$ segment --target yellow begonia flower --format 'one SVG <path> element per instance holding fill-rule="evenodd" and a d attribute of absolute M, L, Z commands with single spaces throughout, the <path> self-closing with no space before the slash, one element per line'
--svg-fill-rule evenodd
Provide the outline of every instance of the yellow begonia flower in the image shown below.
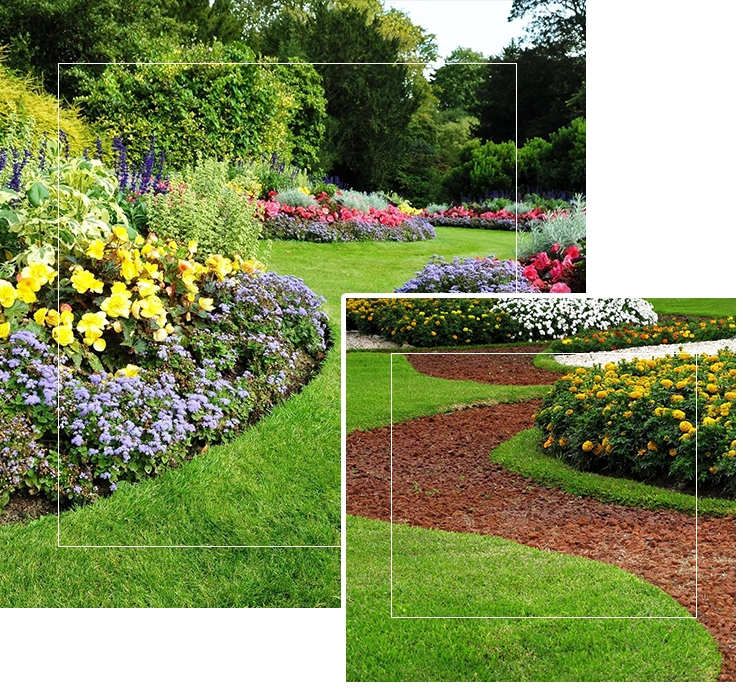
<path fill-rule="evenodd" d="M 0 323 L 0 339 L 8 339 L 10 332 L 10 325 L 9 321 L 4 323 Z"/>
<path fill-rule="evenodd" d="M 218 277 L 220 281 L 224 280 L 226 276 L 232 272 L 232 262 L 228 259 L 221 256 L 213 255 L 207 259 L 206 263 Z"/>
<path fill-rule="evenodd" d="M 59 315 L 59 320 L 62 326 L 71 326 L 74 320 L 74 316 L 71 310 L 63 310 Z"/>
<path fill-rule="evenodd" d="M 52 329 L 52 337 L 62 346 L 69 346 L 74 340 L 74 336 L 72 328 L 70 325 L 61 325 Z"/>
<path fill-rule="evenodd" d="M 17 297 L 25 303 L 30 304 L 34 303 L 36 300 L 36 290 L 34 287 L 34 280 L 30 278 L 20 278 L 17 282 Z"/>
<path fill-rule="evenodd" d="M 35 264 L 31 264 L 23 268 L 21 275 L 22 278 L 29 278 L 39 285 L 34 291 L 38 291 L 39 287 L 50 282 L 58 274 L 52 267 L 42 263 L 37 263 Z"/>
<path fill-rule="evenodd" d="M 114 236 L 118 239 L 122 241 L 128 241 L 129 237 L 127 230 L 124 226 L 120 225 L 115 225 L 112 229 Z"/>
<path fill-rule="evenodd" d="M 78 293 L 83 294 L 88 291 L 95 292 L 100 294 L 103 290 L 104 283 L 96 278 L 91 272 L 83 269 L 79 269 L 74 272 L 71 280 L 73 286 L 77 291 Z"/>
<path fill-rule="evenodd" d="M 161 279 L 162 275 L 158 264 L 147 262 L 145 262 L 141 268 L 149 275 L 151 279 L 156 280 Z"/>
<path fill-rule="evenodd" d="M 103 311 L 100 311 L 95 313 L 85 313 L 81 318 L 76 327 L 79 332 L 86 334 L 87 337 L 90 337 L 97 332 L 99 337 L 108 323 L 106 315 Z"/>
<path fill-rule="evenodd" d="M 105 299 L 101 304 L 102 311 L 111 318 L 115 318 L 119 317 L 128 318 L 132 304 L 130 300 L 131 293 L 123 283 L 116 282 L 111 287 L 111 296 Z"/>
<path fill-rule="evenodd" d="M 117 371 L 116 375 L 120 375 L 126 377 L 133 377 L 138 376 L 140 370 L 138 366 L 128 363 L 126 367 Z"/>
<path fill-rule="evenodd" d="M 13 285 L 6 280 L 0 280 L 0 305 L 6 308 L 10 308 L 15 303 L 17 296 L 17 291 Z"/>
<path fill-rule="evenodd" d="M 141 297 L 147 297 L 157 293 L 160 287 L 150 280 L 144 279 L 137 282 L 137 291 Z"/>
<path fill-rule="evenodd" d="M 199 307 L 206 311 L 211 311 L 214 309 L 213 302 L 213 298 L 207 298 L 203 297 L 198 300 Z"/>
<path fill-rule="evenodd" d="M 167 338 L 168 334 L 164 327 L 154 332 L 153 337 L 155 341 L 160 342 L 164 341 Z"/>
<path fill-rule="evenodd" d="M 189 254 L 195 254 L 197 250 L 198 246 L 198 242 L 196 240 L 192 240 L 188 242 L 188 250 Z"/>
<path fill-rule="evenodd" d="M 89 246 L 86 252 L 86 256 L 99 260 L 103 260 L 106 244 L 101 240 L 94 240 Z"/>
<path fill-rule="evenodd" d="M 42 326 L 44 326 L 48 310 L 45 308 L 41 308 L 34 313 L 33 317 L 36 323 Z"/>

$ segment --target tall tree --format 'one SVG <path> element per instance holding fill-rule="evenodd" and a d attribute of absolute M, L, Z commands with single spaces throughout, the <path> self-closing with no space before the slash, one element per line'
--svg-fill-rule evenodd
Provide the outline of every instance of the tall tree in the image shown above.
<path fill-rule="evenodd" d="M 529 18 L 531 22 L 526 29 L 534 44 L 556 48 L 565 53 L 585 54 L 586 42 L 586 0 L 513 0 L 509 20 Z"/>
<path fill-rule="evenodd" d="M 480 87 L 485 78 L 485 70 L 483 65 L 486 61 L 482 53 L 463 47 L 457 47 L 445 60 L 445 64 L 435 72 L 432 82 L 434 94 L 438 97 L 441 110 L 461 110 L 466 113 L 473 114 L 477 111 L 477 98 Z"/>

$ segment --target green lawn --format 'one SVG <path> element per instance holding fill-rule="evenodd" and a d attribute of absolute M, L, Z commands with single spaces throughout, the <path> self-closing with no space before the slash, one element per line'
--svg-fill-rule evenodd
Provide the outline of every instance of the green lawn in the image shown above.
<path fill-rule="evenodd" d="M 715 641 L 707 631 L 665 593 L 618 567 L 571 556 L 543 552 L 494 537 L 450 533 L 396 525 L 393 532 L 392 619 L 390 605 L 390 525 L 384 522 L 347 517 L 347 681 L 713 681 L 722 663 Z M 670 617 L 674 619 L 399 619 L 416 615 L 473 617 L 509 615 L 527 616 Z"/>
<path fill-rule="evenodd" d="M 688 299 L 656 298 L 647 298 L 658 314 L 666 314 L 711 317 L 715 318 L 731 316 L 735 317 L 736 303 L 735 298 L 713 299 L 708 298 Z"/>
<path fill-rule="evenodd" d="M 326 244 L 290 241 L 274 241 L 268 263 L 271 270 L 281 273 L 294 274 L 303 278 L 311 289 L 323 295 L 328 301 L 328 311 L 332 316 L 340 315 L 340 298 L 343 293 L 366 292 L 392 292 L 410 279 L 426 265 L 432 255 L 436 254 L 450 260 L 454 257 L 484 257 L 492 254 L 502 259 L 515 257 L 515 232 L 443 227 L 436 228 L 437 236 L 435 240 L 404 243 L 392 242 L 357 242 Z"/>

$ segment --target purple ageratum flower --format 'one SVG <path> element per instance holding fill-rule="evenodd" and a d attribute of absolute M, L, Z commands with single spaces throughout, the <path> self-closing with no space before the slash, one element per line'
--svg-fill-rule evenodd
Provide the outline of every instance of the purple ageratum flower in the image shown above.
<path fill-rule="evenodd" d="M 538 291 L 523 274 L 523 267 L 517 262 L 510 259 L 501 261 L 491 256 L 485 259 L 468 258 L 462 259 L 455 257 L 451 263 L 445 261 L 442 257 L 434 255 L 429 263 L 410 280 L 394 291 L 408 293 L 416 292 L 427 293 L 511 293 L 524 292 L 533 293 Z"/>

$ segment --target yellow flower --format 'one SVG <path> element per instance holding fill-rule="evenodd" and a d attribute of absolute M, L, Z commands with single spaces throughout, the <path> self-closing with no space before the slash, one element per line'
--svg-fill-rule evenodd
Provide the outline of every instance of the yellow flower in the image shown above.
<path fill-rule="evenodd" d="M 575 412 L 571 409 L 569 409 L 565 411 L 565 415 L 571 415 Z"/>
<path fill-rule="evenodd" d="M 599 399 L 605 399 L 608 395 L 607 391 L 601 390 L 596 393 L 596 397 Z"/>
<path fill-rule="evenodd" d="M 582 450 L 586 452 L 589 452 L 593 450 L 594 446 L 594 445 L 589 439 L 582 444 Z"/>
<path fill-rule="evenodd" d="M 102 302 L 100 307 L 105 314 L 112 318 L 116 318 L 120 317 L 129 318 L 130 310 L 132 305 L 130 300 L 131 294 L 123 283 L 116 282 L 112 285 L 111 290 L 112 294 Z"/>
<path fill-rule="evenodd" d="M 128 364 L 125 368 L 118 370 L 116 373 L 117 376 L 132 377 L 138 376 L 139 370 L 140 370 L 138 366 L 132 364 Z"/>
<path fill-rule="evenodd" d="M 684 433 L 688 433 L 693 430 L 693 425 L 688 421 L 682 421 L 679 425 L 679 430 L 680 430 Z"/>
<path fill-rule="evenodd" d="M 567 438 L 565 437 L 561 437 L 558 442 L 559 446 L 564 448 L 567 444 Z"/>
<path fill-rule="evenodd" d="M 10 322 L 5 322 L 0 324 L 0 339 L 8 339 L 10 332 Z"/>
<path fill-rule="evenodd" d="M 624 419 L 625 418 L 630 418 L 633 414 L 634 413 L 630 410 L 623 412 Z"/>
<path fill-rule="evenodd" d="M 670 399 L 671 402 L 676 403 L 684 401 L 685 398 L 681 395 L 672 395 Z"/>
<path fill-rule="evenodd" d="M 164 306 L 158 297 L 154 295 L 149 296 L 149 297 L 135 301 L 132 307 L 132 312 L 136 319 L 144 318 L 147 319 L 153 318 L 157 318 L 165 313 Z"/>
<path fill-rule="evenodd" d="M 95 292 L 100 294 L 103 290 L 104 283 L 96 278 L 92 273 L 84 269 L 76 269 L 73 273 L 71 281 L 73 286 L 77 291 L 78 293 L 82 294 L 88 291 Z"/>
<path fill-rule="evenodd" d="M 101 240 L 94 240 L 89 246 L 87 251 L 86 256 L 99 260 L 103 260 L 106 244 Z"/>
<path fill-rule="evenodd" d="M 62 346 L 69 346 L 74 340 L 74 334 L 71 325 L 61 325 L 52 329 L 52 337 Z"/>
<path fill-rule="evenodd" d="M 650 440 L 647 444 L 647 446 L 648 450 L 653 451 L 657 450 L 657 445 L 655 442 L 651 441 Z"/>
<path fill-rule="evenodd" d="M 128 241 L 129 237 L 127 230 L 124 226 L 120 225 L 115 225 L 112 229 L 114 236 L 121 241 Z"/>
<path fill-rule="evenodd" d="M 96 332 L 99 337 L 108 323 L 106 316 L 106 314 L 102 311 L 94 313 L 85 313 L 81 318 L 76 327 L 77 331 L 84 334 L 88 337 L 95 336 Z"/>
<path fill-rule="evenodd" d="M 3 307 L 10 308 L 15 303 L 17 296 L 17 291 L 11 283 L 6 280 L 0 280 L 0 303 Z"/>
<path fill-rule="evenodd" d="M 680 420 L 685 418 L 685 414 L 682 410 L 674 409 L 672 412 L 672 417 L 675 419 Z"/>
<path fill-rule="evenodd" d="M 21 278 L 29 278 L 39 285 L 35 287 L 35 291 L 38 291 L 39 287 L 50 282 L 58 273 L 51 267 L 46 264 L 40 263 L 36 263 L 25 266 L 21 272 Z"/>
<path fill-rule="evenodd" d="M 33 317 L 36 323 L 42 326 L 44 326 L 47 313 L 47 308 L 41 308 L 34 313 Z"/>
<path fill-rule="evenodd" d="M 150 280 L 143 279 L 138 281 L 137 286 L 137 291 L 141 297 L 147 297 L 155 294 L 159 291 L 160 287 Z"/>
<path fill-rule="evenodd" d="M 200 308 L 206 311 L 211 311 L 214 309 L 213 302 L 213 298 L 207 298 L 203 297 L 198 299 L 198 303 Z"/>
<path fill-rule="evenodd" d="M 671 448 L 669 451 L 669 455 L 673 457 L 674 457 L 678 454 L 678 450 L 675 448 Z"/>
<path fill-rule="evenodd" d="M 660 381 L 660 383 L 663 387 L 667 389 L 673 386 L 673 381 L 672 381 L 668 379 L 664 379 Z"/>
<path fill-rule="evenodd" d="M 154 332 L 153 337 L 157 342 L 162 342 L 167 338 L 168 334 L 166 328 L 161 328 Z"/>
<path fill-rule="evenodd" d="M 38 288 L 33 285 L 38 284 L 33 278 L 19 278 L 17 281 L 17 298 L 28 304 L 33 304 L 36 300 L 36 292 Z"/>
<path fill-rule="evenodd" d="M 709 425 L 713 425 L 716 423 L 715 419 L 708 416 L 707 416 L 705 417 L 704 417 L 702 422 L 704 426 Z"/>
<path fill-rule="evenodd" d="M 192 240 L 188 242 L 188 253 L 191 254 L 195 254 L 198 248 L 198 243 L 196 240 Z"/>

